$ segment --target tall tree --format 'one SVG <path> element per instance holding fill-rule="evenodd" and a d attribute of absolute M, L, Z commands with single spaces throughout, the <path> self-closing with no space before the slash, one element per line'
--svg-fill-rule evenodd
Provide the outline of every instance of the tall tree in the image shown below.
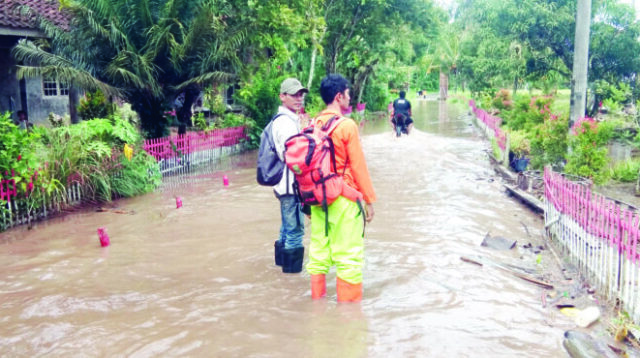
<path fill-rule="evenodd" d="M 374 73 L 376 68 L 390 52 L 394 52 L 398 48 L 402 48 L 407 44 L 412 47 L 416 38 L 422 38 L 424 34 L 438 31 L 435 18 L 439 13 L 430 0 L 326 0 L 324 10 L 327 28 L 324 44 L 325 73 L 341 72 L 352 81 L 354 94 L 353 100 L 361 99 L 367 81 Z M 416 60 L 415 49 L 411 48 L 410 64 Z M 407 66 L 403 63 L 398 66 Z M 410 35 L 403 36 L 406 32 Z"/>

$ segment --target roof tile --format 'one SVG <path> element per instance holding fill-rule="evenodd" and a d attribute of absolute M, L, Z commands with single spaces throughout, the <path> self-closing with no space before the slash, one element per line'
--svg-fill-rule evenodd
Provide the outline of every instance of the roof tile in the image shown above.
<path fill-rule="evenodd" d="M 69 16 L 58 10 L 60 6 L 59 0 L 0 0 L 0 27 L 6 27 L 18 29 L 38 29 L 35 23 L 35 16 L 28 16 L 24 11 L 20 12 L 20 6 L 26 5 L 35 12 L 39 14 L 52 23 L 63 28 L 67 28 L 69 24 Z"/>

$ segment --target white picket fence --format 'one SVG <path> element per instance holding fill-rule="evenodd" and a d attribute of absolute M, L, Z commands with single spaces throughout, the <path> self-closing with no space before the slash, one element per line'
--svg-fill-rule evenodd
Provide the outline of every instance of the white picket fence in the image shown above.
<path fill-rule="evenodd" d="M 145 142 L 144 149 L 156 158 L 163 177 L 184 175 L 205 165 L 214 165 L 220 159 L 245 151 L 247 149 L 245 127 L 235 127 L 203 132 L 191 132 L 186 135 L 149 140 Z M 37 203 L 28 197 L 20 197 L 15 194 L 15 181 L 8 179 L 0 182 L 0 232 L 9 228 L 30 223 L 34 221 L 46 218 L 83 203 L 87 195 L 84 195 L 86 188 L 77 182 L 73 182 L 64 190 L 63 194 L 55 197 L 41 196 Z M 180 148 L 180 152 L 173 150 L 174 145 Z"/>
<path fill-rule="evenodd" d="M 83 199 L 83 192 L 82 187 L 78 182 L 74 182 L 66 188 L 63 194 L 56 197 L 51 197 L 43 196 L 36 202 L 32 199 L 18 198 L 14 197 L 7 201 L 5 200 L 0 212 L 0 232 L 9 228 L 21 225 L 30 224 L 31 222 L 46 218 L 61 212 L 66 209 L 82 203 Z"/>
<path fill-rule="evenodd" d="M 629 313 L 634 322 L 640 322 L 640 291 L 638 285 L 640 274 L 640 250 L 637 243 L 640 238 L 640 213 L 637 208 L 616 201 L 591 191 L 590 187 L 582 183 L 571 181 L 564 176 L 547 168 L 544 173 L 545 191 L 545 226 L 553 243 L 561 247 L 563 252 L 574 266 L 578 268 L 587 281 L 609 300 L 617 300 L 622 308 Z"/>

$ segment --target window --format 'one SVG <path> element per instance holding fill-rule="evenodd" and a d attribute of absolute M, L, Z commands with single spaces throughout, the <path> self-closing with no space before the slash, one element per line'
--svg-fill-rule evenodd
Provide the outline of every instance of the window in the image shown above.
<path fill-rule="evenodd" d="M 60 82 L 50 79 L 43 79 L 43 90 L 44 96 L 65 96 L 69 94 L 69 85 L 66 83 Z"/>
<path fill-rule="evenodd" d="M 43 79 L 43 86 L 44 96 L 57 96 L 57 85 L 56 81 L 47 79 Z"/>
<path fill-rule="evenodd" d="M 61 95 L 65 95 L 65 96 L 69 95 L 69 85 L 66 83 L 61 82 L 57 85 L 59 85 L 59 94 Z"/>

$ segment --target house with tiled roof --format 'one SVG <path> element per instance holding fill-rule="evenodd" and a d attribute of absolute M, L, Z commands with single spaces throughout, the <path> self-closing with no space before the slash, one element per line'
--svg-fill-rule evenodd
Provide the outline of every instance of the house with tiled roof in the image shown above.
<path fill-rule="evenodd" d="M 25 38 L 45 38 L 44 34 L 40 31 L 35 22 L 35 14 L 42 16 L 50 22 L 63 28 L 68 26 L 69 20 L 60 10 L 59 0 L 0 0 L 0 113 L 11 110 L 14 119 L 17 118 L 16 112 L 22 109 L 26 112 L 30 121 L 36 124 L 46 124 L 49 113 L 64 115 L 69 113 L 69 87 L 52 79 L 34 78 L 18 80 L 16 76 L 16 63 L 11 54 L 11 49 L 17 44 L 18 40 Z M 24 6 L 28 7 L 32 11 L 24 11 Z"/>

